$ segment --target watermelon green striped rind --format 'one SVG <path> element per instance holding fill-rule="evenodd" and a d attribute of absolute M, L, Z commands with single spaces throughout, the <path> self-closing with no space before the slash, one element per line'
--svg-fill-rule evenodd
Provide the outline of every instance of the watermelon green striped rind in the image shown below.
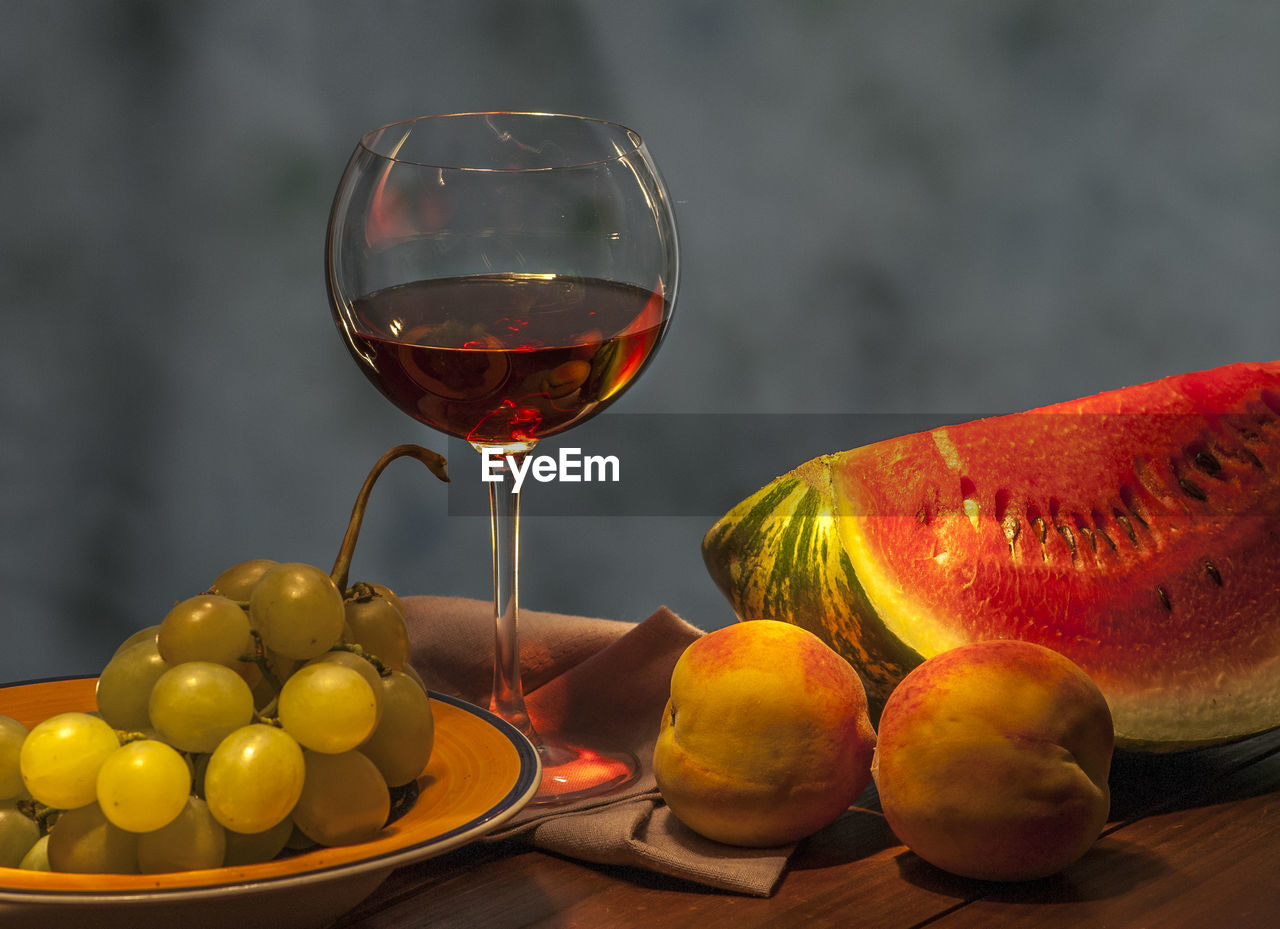
<path fill-rule="evenodd" d="M 713 527 L 703 540 L 704 560 L 714 580 L 742 619 L 782 619 L 810 630 L 846 657 L 861 674 L 875 713 L 891 689 L 922 658 L 885 627 L 869 603 L 840 538 L 835 515 L 828 458 L 818 458 L 773 481 L 735 507 Z"/>
<path fill-rule="evenodd" d="M 812 460 L 753 494 L 714 525 L 703 540 L 704 561 L 741 619 L 782 618 L 817 632 L 857 667 L 877 703 L 915 663 L 956 645 L 985 638 L 1020 638 L 1049 646 L 1073 659 L 1092 676 L 1109 699 L 1120 745 L 1135 750 L 1170 750 L 1229 741 L 1280 726 L 1280 363 L 1234 365 L 1165 379 L 1040 409 L 912 434 Z"/>

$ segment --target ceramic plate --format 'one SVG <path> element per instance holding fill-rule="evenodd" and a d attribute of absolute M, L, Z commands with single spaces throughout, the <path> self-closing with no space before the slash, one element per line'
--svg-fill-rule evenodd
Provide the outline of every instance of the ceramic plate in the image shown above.
<path fill-rule="evenodd" d="M 324 848 L 257 865 L 155 875 L 56 874 L 0 868 L 0 926 L 37 926 L 41 929 L 173 929 L 258 929 L 305 929 L 327 925 L 370 894 L 395 868 L 455 849 L 502 825 L 519 811 L 535 793 L 540 781 L 540 764 L 534 747 L 513 727 L 488 712 L 448 696 L 431 693 L 436 738 L 430 761 L 419 780 L 420 794 L 415 806 L 376 840 L 349 847 Z M 82 678 L 17 685 L 0 689 L 0 712 L 30 726 L 61 711 L 94 709 L 94 678 Z"/>

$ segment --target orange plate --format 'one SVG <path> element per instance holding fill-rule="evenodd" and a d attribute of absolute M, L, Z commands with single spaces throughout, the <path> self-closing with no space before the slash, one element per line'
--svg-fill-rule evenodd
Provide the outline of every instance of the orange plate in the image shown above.
<path fill-rule="evenodd" d="M 319 849 L 257 865 L 149 875 L 64 874 L 0 868 L 0 924 L 22 917 L 42 929 L 127 927 L 131 929 L 180 925 L 185 929 L 212 927 L 303 929 L 328 924 L 370 894 L 395 868 L 458 848 L 508 821 L 530 800 L 540 784 L 540 765 L 536 751 L 520 732 L 492 714 L 452 697 L 430 693 L 436 734 L 431 759 L 419 779 L 420 795 L 413 808 L 375 840 L 352 846 Z M 30 726 L 59 712 L 95 709 L 93 677 L 21 684 L 0 689 L 0 712 Z"/>

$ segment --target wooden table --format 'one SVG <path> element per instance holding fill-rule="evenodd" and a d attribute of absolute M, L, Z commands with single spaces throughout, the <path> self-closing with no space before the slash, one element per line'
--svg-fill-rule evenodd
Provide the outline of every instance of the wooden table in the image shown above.
<path fill-rule="evenodd" d="M 854 810 L 800 846 L 777 892 L 767 900 L 731 895 L 638 870 L 595 867 L 514 845 L 480 843 L 394 873 L 381 888 L 336 925 L 342 929 L 419 929 L 427 927 L 634 929 L 746 929 L 793 926 L 958 929 L 1000 927 L 1107 929 L 1273 929 L 1280 924 L 1280 731 L 1231 746 L 1167 756 L 1117 756 L 1112 772 L 1112 819 L 1092 851 L 1059 876 L 1022 884 L 995 884 L 957 878 L 927 865 L 899 844 L 877 811 L 873 789 L 863 800 L 866 810 Z"/>

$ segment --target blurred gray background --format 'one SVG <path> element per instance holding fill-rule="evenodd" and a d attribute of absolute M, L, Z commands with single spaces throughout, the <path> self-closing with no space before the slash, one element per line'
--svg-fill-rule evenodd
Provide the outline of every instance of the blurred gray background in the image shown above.
<path fill-rule="evenodd" d="M 357 487 L 379 453 L 398 442 L 453 446 L 389 406 L 357 371 L 331 325 L 322 276 L 322 241 L 331 195 L 359 134 L 384 122 L 438 112 L 508 108 L 577 112 L 627 123 L 644 135 L 678 203 L 684 265 L 676 321 L 657 361 L 606 417 L 681 415 L 682 428 L 643 437 L 672 468 L 654 508 L 526 520 L 521 597 L 526 607 L 638 620 L 663 603 L 708 630 L 733 619 L 702 567 L 698 542 L 718 513 L 796 463 L 863 441 L 810 414 L 910 414 L 919 419 L 1012 411 L 1188 370 L 1280 356 L 1280 110 L 1280 5 L 1247 2 L 944 2 L 504 0 L 186 0 L 8 0 L 0 33 L 0 561 L 0 681 L 97 671 L 119 641 L 244 557 L 332 563 Z M 416 462 L 389 468 L 370 506 L 353 574 L 408 592 L 489 596 L 487 520 L 462 512 Z M 680 437 L 717 430 L 722 414 L 749 434 L 730 461 Z M 478 465 L 451 449 L 454 481 L 479 481 Z"/>

